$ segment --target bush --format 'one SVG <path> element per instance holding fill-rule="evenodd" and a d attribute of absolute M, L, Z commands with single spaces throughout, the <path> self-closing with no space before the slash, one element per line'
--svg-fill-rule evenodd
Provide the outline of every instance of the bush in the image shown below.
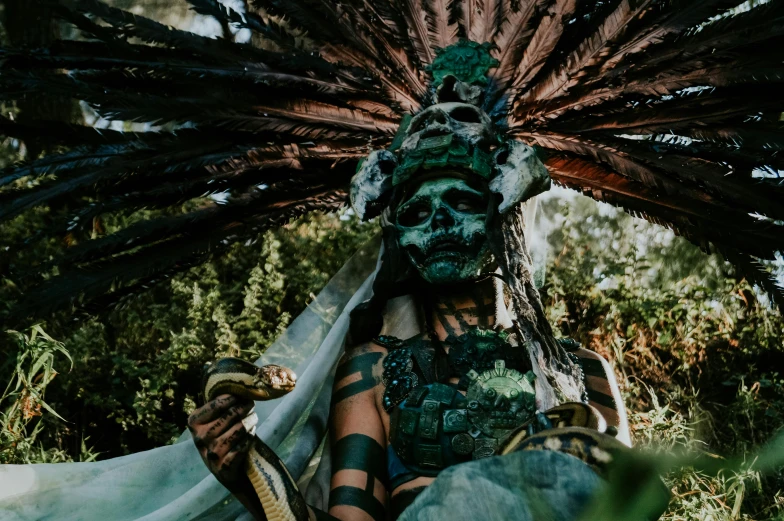
<path fill-rule="evenodd" d="M 664 478 L 673 495 L 666 520 L 766 520 L 784 516 L 784 474 L 766 471 L 753 455 L 780 430 L 784 413 L 784 377 L 779 372 L 784 365 L 784 321 L 746 281 L 737 281 L 722 259 L 706 255 L 669 232 L 583 198 L 558 198 L 544 202 L 544 226 L 550 250 L 542 296 L 555 329 L 606 356 L 615 367 L 626 402 L 636 445 L 667 454 L 683 450 L 720 462 L 721 472 L 687 460 Z M 188 412 L 195 406 L 202 363 L 227 354 L 254 359 L 281 332 L 348 257 L 376 231 L 375 224 L 363 225 L 346 214 L 312 216 L 265 234 L 252 244 L 235 245 L 227 254 L 141 294 L 110 313 L 74 323 L 68 315 L 45 326 L 75 361 L 71 372 L 50 380 L 47 403 L 66 420 L 60 422 L 52 413 L 28 418 L 24 432 L 15 427 L 16 445 L 3 447 L 5 462 L 56 461 L 95 457 L 107 458 L 171 443 L 182 431 Z M 7 344 L 10 354 L 51 352 L 59 365 L 66 361 L 62 348 L 39 330 L 35 337 L 13 334 Z M 0 380 L 10 382 L 19 371 L 8 364 L 1 369 Z M 729 455 L 738 455 L 741 460 L 723 460 Z"/>

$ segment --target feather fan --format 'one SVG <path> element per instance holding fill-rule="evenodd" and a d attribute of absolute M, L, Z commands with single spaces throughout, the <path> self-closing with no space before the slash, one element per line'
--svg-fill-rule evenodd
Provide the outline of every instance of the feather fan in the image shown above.
<path fill-rule="evenodd" d="M 64 307 L 112 305 L 265 229 L 314 209 L 333 210 L 344 204 L 346 188 L 359 160 L 371 150 L 389 145 L 404 114 L 418 111 L 431 101 L 427 69 L 440 49 L 462 38 L 491 43 L 500 65 L 493 71 L 489 91 L 497 98 L 502 126 L 513 136 L 543 149 L 554 181 L 669 228 L 706 250 L 723 254 L 747 279 L 765 289 L 784 307 L 784 291 L 758 263 L 784 251 L 784 96 L 784 2 L 775 0 L 743 10 L 732 10 L 741 0 L 255 0 L 242 13 L 215 0 L 189 0 L 194 11 L 254 34 L 250 44 L 201 36 L 92 0 L 63 0 L 53 11 L 80 33 L 80 39 L 55 42 L 45 49 L 0 49 L 0 100 L 11 102 L 42 92 L 84 102 L 105 119 L 137 123 L 138 132 L 121 132 L 59 122 L 0 120 L 1 134 L 45 143 L 50 153 L 0 170 L 0 222 L 40 207 L 47 209 L 48 227 L 25 239 L 0 239 L 0 265 L 27 297 L 17 308 L 16 319 L 53 312 Z M 14 251 L 53 237 L 66 244 L 58 254 L 22 267 L 14 264 Z M 135 216 L 129 224 L 108 234 L 93 224 L 109 216 Z M 221 203 L 203 197 L 221 193 Z"/>

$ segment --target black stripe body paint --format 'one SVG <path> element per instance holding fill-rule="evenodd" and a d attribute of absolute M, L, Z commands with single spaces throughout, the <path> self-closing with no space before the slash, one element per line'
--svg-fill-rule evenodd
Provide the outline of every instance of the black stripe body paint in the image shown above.
<path fill-rule="evenodd" d="M 608 379 L 601 361 L 596 359 L 585 357 L 587 358 L 580 358 L 583 368 L 585 375 Z"/>
<path fill-rule="evenodd" d="M 614 399 L 610 396 L 596 390 L 588 388 L 587 393 L 589 400 L 594 402 L 605 407 L 615 410 L 617 410 L 617 406 Z"/>
<path fill-rule="evenodd" d="M 596 359 L 586 357 L 580 359 L 583 369 L 585 375 L 603 379 L 607 382 L 607 375 L 601 361 Z M 603 406 L 617 411 L 618 407 L 613 397 L 595 389 L 588 388 L 587 393 L 589 400 Z"/>
<path fill-rule="evenodd" d="M 404 490 L 400 492 L 391 498 L 391 506 L 390 519 L 395 521 L 402 513 L 416 498 L 427 487 L 416 487 L 416 488 Z"/>
<path fill-rule="evenodd" d="M 330 492 L 329 508 L 340 505 L 357 507 L 367 513 L 376 521 L 385 521 L 386 517 L 385 510 L 383 504 L 371 494 L 359 488 L 348 486 L 341 486 L 334 489 Z"/>
<path fill-rule="evenodd" d="M 377 479 L 386 485 L 386 454 L 380 444 L 372 438 L 363 434 L 350 434 L 337 441 L 333 448 L 332 473 L 342 470 L 359 470 L 367 473 L 368 477 L 365 491 L 372 495 L 375 487 L 375 480 Z"/>
<path fill-rule="evenodd" d="M 371 437 L 363 434 L 350 434 L 337 441 L 333 446 L 332 465 L 333 474 L 342 470 L 357 470 L 367 473 L 367 480 L 364 489 L 348 486 L 337 487 L 330 492 L 329 506 L 343 505 L 360 508 L 376 520 L 383 521 L 386 516 L 383 504 L 374 496 L 375 484 L 376 479 L 385 484 L 386 478 L 386 456 L 380 444 Z"/>
<path fill-rule="evenodd" d="M 383 354 L 376 352 L 372 352 L 356 356 L 348 360 L 337 368 L 335 379 L 336 383 L 349 376 L 358 373 L 361 375 L 360 380 L 351 383 L 337 390 L 333 394 L 333 405 L 345 399 L 373 388 L 380 382 L 375 379 L 373 375 L 373 366 L 382 358 Z"/>

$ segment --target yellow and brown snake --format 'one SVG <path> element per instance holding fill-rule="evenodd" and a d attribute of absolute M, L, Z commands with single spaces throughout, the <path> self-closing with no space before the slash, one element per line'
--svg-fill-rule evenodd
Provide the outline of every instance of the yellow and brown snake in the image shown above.
<path fill-rule="evenodd" d="M 292 477 L 281 460 L 259 437 L 255 436 L 255 412 L 243 422 L 253 437 L 253 441 L 247 457 L 245 471 L 260 501 L 268 521 L 305 521 L 309 519 L 308 509 Z M 231 394 L 241 398 L 262 401 L 280 397 L 294 390 L 296 375 L 290 369 L 275 365 L 258 366 L 238 358 L 223 358 L 205 367 L 202 383 L 203 394 L 207 402 L 222 394 Z"/>

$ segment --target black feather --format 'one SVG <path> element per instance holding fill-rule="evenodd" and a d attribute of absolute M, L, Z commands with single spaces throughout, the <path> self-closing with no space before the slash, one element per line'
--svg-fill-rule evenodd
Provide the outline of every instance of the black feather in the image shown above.
<path fill-rule="evenodd" d="M 372 149 L 388 146 L 404 113 L 421 109 L 430 96 L 425 67 L 434 61 L 435 51 L 462 36 L 492 42 L 501 65 L 492 72 L 488 103 L 503 130 L 551 153 L 547 163 L 555 181 L 672 229 L 708 251 L 719 250 L 751 281 L 781 300 L 781 291 L 759 267 L 756 259 L 770 259 L 784 248 L 784 179 L 783 66 L 780 49 L 784 46 L 784 2 L 772 1 L 729 16 L 732 0 L 253 0 L 252 9 L 241 13 L 215 0 L 189 0 L 195 11 L 256 34 L 248 44 L 207 37 L 171 27 L 94 0 L 66 0 L 52 9 L 91 41 L 57 41 L 45 49 L 0 49 L 0 100 L 13 101 L 41 93 L 85 102 L 106 119 L 144 123 L 144 132 L 126 133 L 54 122 L 0 120 L 0 134 L 47 143 L 52 152 L 0 171 L 0 220 L 36 207 L 48 207 L 51 226 L 7 251 L 50 237 L 69 238 L 71 246 L 56 256 L 32 262 L 27 274 L 18 273 L 29 299 L 20 310 L 39 315 L 68 305 L 113 304 L 268 227 L 314 208 L 333 209 L 340 205 L 356 162 Z M 87 240 L 79 233 L 109 215 L 141 219 L 109 235 Z M 224 192 L 231 195 L 221 206 L 199 198 Z M 156 218 L 139 218 L 139 209 L 156 209 Z M 43 276 L 62 273 L 45 283 Z"/>

